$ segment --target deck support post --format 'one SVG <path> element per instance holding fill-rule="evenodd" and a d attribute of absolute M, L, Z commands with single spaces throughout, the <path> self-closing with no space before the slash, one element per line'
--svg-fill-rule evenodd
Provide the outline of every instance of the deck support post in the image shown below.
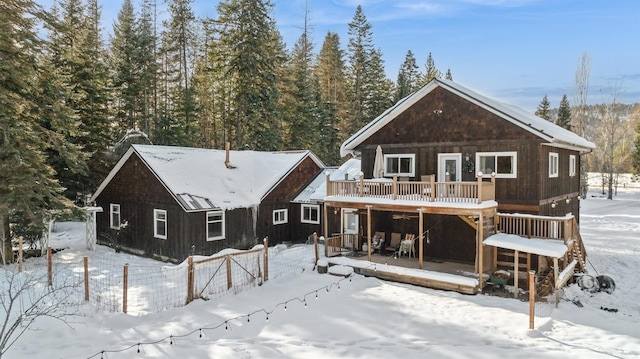
<path fill-rule="evenodd" d="M 423 209 L 419 207 L 418 211 L 419 215 L 419 249 L 418 251 L 419 269 L 423 269 L 423 261 L 424 241 L 424 230 L 423 217 L 424 219 L 423 213 Z"/>
<path fill-rule="evenodd" d="M 371 245 L 372 247 L 371 238 L 371 205 L 366 205 L 367 211 L 367 249 L 368 261 L 371 261 Z"/>
<path fill-rule="evenodd" d="M 329 223 L 328 216 L 328 206 L 325 204 L 323 207 L 324 227 L 323 229 L 325 238 L 324 242 L 325 256 L 326 257 L 328 257 L 328 242 L 329 238 L 328 223 Z"/>
<path fill-rule="evenodd" d="M 515 250 L 514 253 L 514 298 L 518 299 L 519 285 L 518 287 L 519 277 L 519 250 Z"/>
<path fill-rule="evenodd" d="M 478 273 L 479 287 L 481 291 L 484 286 L 484 281 L 483 274 L 484 270 L 483 265 L 484 260 L 483 241 L 484 235 L 483 230 L 484 226 L 483 221 L 484 220 L 482 212 L 479 214 L 479 218 L 477 226 L 478 244 Z"/>

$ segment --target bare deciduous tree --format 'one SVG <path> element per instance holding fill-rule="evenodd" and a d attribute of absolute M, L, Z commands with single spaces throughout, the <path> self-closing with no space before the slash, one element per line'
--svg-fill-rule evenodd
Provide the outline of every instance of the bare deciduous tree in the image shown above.
<path fill-rule="evenodd" d="M 571 126 L 573 131 L 584 138 L 588 138 L 588 98 L 590 67 L 590 57 L 588 53 L 584 52 L 581 57 L 575 74 L 574 103 L 575 109 L 571 121 Z M 586 198 L 586 194 L 588 186 L 588 170 L 587 161 L 580 159 L 580 190 L 583 198 Z"/>
<path fill-rule="evenodd" d="M 0 313 L 0 359 L 4 356 L 7 352 L 21 337 L 28 330 L 38 330 L 38 320 L 46 317 L 58 320 L 67 325 L 71 325 L 71 318 L 79 314 L 79 303 L 81 303 L 81 297 L 78 293 L 77 286 L 72 280 L 73 276 L 56 276 L 62 280 L 53 286 L 48 286 L 48 276 L 47 271 L 37 267 L 29 268 L 22 272 L 18 272 L 15 266 L 5 266 L 0 268 L 0 305 L 2 309 Z"/>

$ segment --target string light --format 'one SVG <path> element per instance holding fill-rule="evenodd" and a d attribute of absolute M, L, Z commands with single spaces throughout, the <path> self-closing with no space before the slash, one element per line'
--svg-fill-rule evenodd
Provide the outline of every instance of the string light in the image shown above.
<path fill-rule="evenodd" d="M 142 353 L 142 345 L 149 345 L 160 344 L 169 338 L 170 345 L 175 345 L 174 338 L 177 337 L 187 337 L 193 334 L 197 331 L 199 332 L 199 337 L 202 338 L 204 329 L 212 330 L 219 328 L 223 325 L 225 326 L 225 330 L 229 330 L 230 321 L 234 320 L 238 320 L 245 316 L 247 317 L 247 322 L 250 322 L 250 316 L 259 312 L 264 312 L 266 315 L 266 321 L 269 322 L 269 316 L 278 306 L 283 305 L 286 312 L 288 306 L 288 302 L 296 300 L 303 303 L 304 308 L 308 308 L 308 304 L 305 298 L 309 295 L 314 294 L 315 298 L 318 299 L 318 291 L 323 288 L 319 288 L 305 294 L 304 296 L 290 299 L 284 302 L 278 303 L 270 312 L 266 309 L 260 309 L 248 314 L 227 319 L 216 326 L 203 328 L 195 329 L 188 333 L 180 335 L 172 335 L 154 341 L 146 342 L 138 342 L 127 347 L 115 350 L 103 350 L 93 355 L 88 357 L 88 359 L 95 358 L 99 353 L 101 359 L 106 359 L 106 353 L 111 352 L 111 353 L 122 352 L 136 347 L 138 353 Z M 328 294 L 332 286 L 337 286 L 338 290 L 341 290 L 340 282 L 348 278 L 351 283 L 353 274 L 353 273 L 348 276 L 342 278 L 336 282 L 324 287 L 324 288 Z"/>

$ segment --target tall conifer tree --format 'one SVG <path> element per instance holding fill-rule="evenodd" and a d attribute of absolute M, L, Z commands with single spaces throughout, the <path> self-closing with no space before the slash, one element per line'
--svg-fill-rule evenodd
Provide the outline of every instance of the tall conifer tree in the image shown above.
<path fill-rule="evenodd" d="M 566 95 L 563 95 L 559 107 L 556 122 L 557 125 L 566 129 L 570 130 L 571 125 L 571 110 L 570 106 L 569 101 Z"/>
<path fill-rule="evenodd" d="M 396 84 L 395 102 L 409 95 L 418 89 L 420 81 L 419 67 L 416 63 L 416 60 L 412 51 L 408 50 L 403 63 L 400 68 Z"/>
<path fill-rule="evenodd" d="M 348 97 L 351 104 L 350 113 L 350 117 L 346 131 L 348 135 L 352 134 L 368 122 L 365 106 L 371 87 L 366 83 L 371 60 L 371 55 L 374 50 L 372 36 L 372 26 L 368 21 L 362 10 L 362 6 L 358 5 L 352 20 L 348 25 L 349 27 L 348 31 L 349 37 L 348 50 L 349 70 L 347 74 L 348 78 Z"/>
<path fill-rule="evenodd" d="M 551 120 L 550 109 L 550 104 L 548 100 L 547 95 L 545 95 L 538 106 L 537 110 L 535 111 L 535 115 L 544 119 L 548 121 L 553 121 Z"/>

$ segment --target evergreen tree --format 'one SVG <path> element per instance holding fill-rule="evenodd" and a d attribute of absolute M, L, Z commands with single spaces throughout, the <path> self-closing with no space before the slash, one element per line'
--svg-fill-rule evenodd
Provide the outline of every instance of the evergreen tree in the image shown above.
<path fill-rule="evenodd" d="M 556 122 L 557 125 L 566 129 L 570 131 L 571 115 L 571 110 L 570 106 L 569 101 L 566 95 L 563 95 L 559 107 Z"/>
<path fill-rule="evenodd" d="M 423 85 L 435 78 L 441 78 L 442 76 L 441 72 L 436 68 L 435 62 L 432 56 L 431 52 L 429 52 L 426 62 L 426 68 L 424 78 L 422 84 Z"/>
<path fill-rule="evenodd" d="M 137 82 L 140 89 L 136 103 L 138 104 L 139 112 L 137 123 L 140 129 L 149 136 L 153 136 L 153 126 L 157 122 L 158 104 L 158 74 L 159 68 L 157 58 L 158 54 L 156 28 L 156 0 L 143 0 L 141 14 L 135 28 L 135 32 L 136 50 L 135 55 L 136 61 L 139 67 L 138 72 Z"/>
<path fill-rule="evenodd" d="M 340 47 L 340 41 L 337 33 L 328 32 L 325 38 L 321 49 L 316 60 L 315 73 L 319 81 L 321 98 L 325 106 L 328 116 L 327 121 L 322 129 L 323 139 L 322 145 L 328 147 L 322 152 L 326 153 L 323 158 L 327 164 L 337 165 L 340 159 L 338 151 L 340 141 L 345 139 L 349 132 L 340 129 L 348 129 L 348 116 L 349 104 L 346 97 L 345 65 L 343 60 L 344 54 Z"/>
<path fill-rule="evenodd" d="M 259 150 L 275 150 L 281 148 L 282 129 L 277 110 L 279 100 L 278 77 L 284 71 L 285 51 L 280 35 L 271 16 L 274 6 L 270 0 L 227 0 L 219 3 L 217 8 L 219 16 L 216 26 L 220 44 L 221 57 L 225 62 L 225 73 L 230 79 L 232 101 L 230 112 L 234 128 L 228 138 L 235 138 L 235 147 Z"/>
<path fill-rule="evenodd" d="M 52 215 L 50 211 L 72 208 L 72 203 L 62 195 L 63 189 L 55 178 L 55 171 L 48 162 L 47 151 L 55 151 L 71 169 L 76 170 L 75 160 L 80 166 L 84 164 L 77 146 L 67 141 L 65 134 L 77 132 L 77 123 L 69 120 L 64 112 L 66 108 L 65 90 L 59 86 L 58 78 L 52 74 L 52 67 L 43 67 L 38 55 L 44 52 L 43 44 L 37 33 L 39 26 L 38 19 L 49 18 L 31 0 L 7 0 L 0 3 L 0 138 L 0 239 L 4 242 L 5 254 L 12 256 L 9 228 L 9 213 L 18 222 L 29 222 L 31 233 L 42 233 L 44 220 Z"/>
<path fill-rule="evenodd" d="M 348 97 L 351 104 L 350 113 L 350 118 L 345 129 L 348 136 L 359 129 L 370 120 L 365 112 L 365 103 L 370 94 L 369 91 L 373 88 L 366 83 L 371 60 L 371 55 L 374 51 L 372 36 L 372 27 L 363 12 L 361 5 L 358 5 L 352 21 L 348 24 L 349 28 L 348 32 L 349 36 L 348 51 L 349 66 L 348 81 Z"/>
<path fill-rule="evenodd" d="M 420 78 L 419 68 L 416 62 L 416 60 L 412 51 L 408 50 L 403 63 L 400 68 L 397 78 L 395 100 L 397 101 L 407 96 L 415 91 L 419 88 Z"/>
<path fill-rule="evenodd" d="M 384 62 L 382 58 L 382 54 L 380 49 L 373 50 L 369 57 L 370 59 L 369 67 L 366 73 L 365 83 L 365 92 L 367 95 L 364 100 L 364 109 L 363 113 L 365 119 L 372 120 L 377 117 L 388 108 L 393 105 L 394 93 L 394 85 L 392 81 L 387 78 L 384 69 Z"/>
<path fill-rule="evenodd" d="M 551 120 L 550 111 L 550 104 L 548 100 L 547 95 L 545 95 L 542 100 L 537 109 L 535 112 L 535 115 L 544 119 L 548 121 L 553 121 Z"/>
<path fill-rule="evenodd" d="M 448 80 L 453 81 L 452 73 L 451 72 L 450 68 L 448 68 L 446 73 L 445 78 Z"/>
<path fill-rule="evenodd" d="M 640 105 L 636 105 L 631 115 L 632 121 L 636 121 L 636 126 L 635 133 L 636 131 L 636 136 L 633 147 L 632 160 L 632 164 L 634 171 L 636 175 L 640 175 Z"/>

